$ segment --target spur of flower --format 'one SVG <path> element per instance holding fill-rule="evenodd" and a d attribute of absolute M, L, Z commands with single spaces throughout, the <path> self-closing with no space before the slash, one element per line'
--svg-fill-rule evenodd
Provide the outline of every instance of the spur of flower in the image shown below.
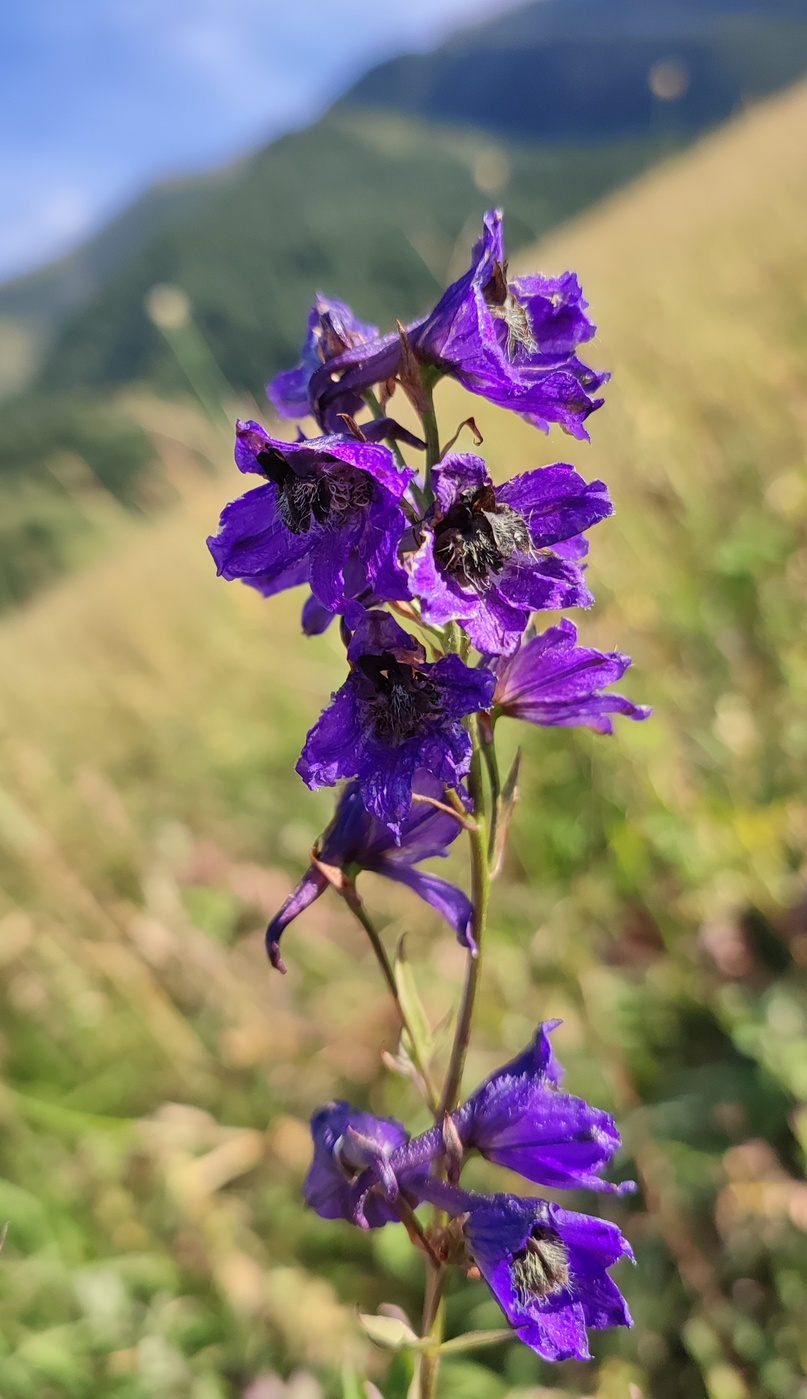
<path fill-rule="evenodd" d="M 411 805 L 416 770 L 424 769 L 445 786 L 457 789 L 470 768 L 472 740 L 461 719 L 473 712 L 490 708 L 496 678 L 486 669 L 471 669 L 454 653 L 428 663 L 422 643 L 402 629 L 387 612 L 355 610 L 359 614 L 347 651 L 350 674 L 308 735 L 296 770 L 311 789 L 333 785 L 342 779 L 356 777 L 363 805 L 399 839 Z"/>
<path fill-rule="evenodd" d="M 458 1217 L 469 1253 L 520 1340 L 547 1360 L 590 1359 L 587 1330 L 632 1325 L 627 1303 L 606 1270 L 624 1256 L 633 1260 L 633 1252 L 617 1226 L 607 1221 L 565 1209 L 540 1198 L 519 1197 L 511 1194 L 477 1195 L 432 1179 L 420 1181 L 423 1198 Z"/>
<path fill-rule="evenodd" d="M 416 553 L 407 557 L 411 593 L 419 599 L 423 619 L 437 626 L 457 619 L 482 653 L 505 654 L 515 650 L 534 610 L 590 605 L 593 600 L 574 557 L 585 552 L 584 531 L 613 512 L 606 486 L 598 481 L 587 483 L 570 465 L 558 464 L 523 473 L 500 486 L 494 485 L 481 458 L 461 453 L 445 457 L 432 473 L 435 500 L 420 528 L 421 543 Z"/>
<path fill-rule="evenodd" d="M 219 534 L 207 541 L 221 577 L 246 581 L 267 596 L 306 581 L 322 606 L 335 612 L 349 596 L 368 587 L 390 599 L 407 597 L 406 576 L 397 558 L 400 541 L 409 524 L 401 502 L 415 473 L 409 468 L 399 469 L 389 449 L 345 433 L 289 443 L 270 437 L 258 422 L 237 422 L 235 458 L 241 471 L 261 475 L 266 482 L 230 503 L 222 513 Z"/>
<path fill-rule="evenodd" d="M 445 857 L 462 829 L 455 817 L 429 803 L 445 798 L 445 786 L 425 771 L 415 773 L 412 789 L 415 800 L 401 827 L 399 843 L 390 829 L 366 809 L 357 780 L 349 783 L 341 793 L 333 820 L 317 846 L 312 864 L 267 929 L 266 942 L 271 963 L 280 970 L 285 970 L 280 952 L 280 938 L 286 926 L 326 890 L 336 873 L 353 881 L 360 871 L 370 871 L 408 886 L 447 920 L 462 945 L 472 948 L 472 903 L 464 892 L 446 880 L 415 867 L 419 862 L 435 857 Z"/>
<path fill-rule="evenodd" d="M 587 438 L 584 421 L 604 401 L 594 396 L 608 377 L 585 366 L 576 353 L 595 333 L 577 277 L 568 272 L 557 278 L 534 275 L 510 279 L 504 249 L 501 210 L 486 212 L 482 236 L 474 247 L 468 272 L 450 286 L 429 315 L 407 327 L 407 341 L 417 360 L 429 370 L 456 378 L 466 389 L 504 407 L 515 410 L 543 429 L 556 422 L 574 437 Z M 360 396 L 377 383 L 386 383 L 400 374 L 403 349 L 400 335 L 394 334 L 357 344 L 318 368 L 310 381 L 309 396 L 320 420 L 326 422 L 334 404 L 350 394 Z"/>
<path fill-rule="evenodd" d="M 652 713 L 649 707 L 635 704 L 622 695 L 605 692 L 604 687 L 619 681 L 632 662 L 630 658 L 619 653 L 603 653 L 593 648 L 578 646 L 576 627 L 565 618 L 557 625 L 524 641 L 515 653 L 504 658 L 492 658 L 489 663 L 498 676 L 494 696 L 493 718 L 504 715 L 545 726 L 585 726 L 601 734 L 613 733 L 612 714 L 620 714 L 637 721 L 646 719 Z"/>

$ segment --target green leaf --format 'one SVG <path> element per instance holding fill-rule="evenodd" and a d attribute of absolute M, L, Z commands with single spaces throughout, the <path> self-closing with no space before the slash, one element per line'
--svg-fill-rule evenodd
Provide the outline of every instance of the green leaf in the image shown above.
<path fill-rule="evenodd" d="M 418 992 L 411 967 L 406 954 L 405 937 L 402 937 L 397 947 L 394 969 L 395 980 L 400 1002 L 415 1041 L 415 1046 L 424 1062 L 431 1052 L 432 1033 L 428 1018 Z"/>
<path fill-rule="evenodd" d="M 502 787 L 498 802 L 498 812 L 495 847 L 492 853 L 491 870 L 492 878 L 499 874 L 502 865 L 505 848 L 514 811 L 518 798 L 518 781 L 521 759 L 521 749 L 518 749 L 510 769 Z"/>
<path fill-rule="evenodd" d="M 363 1387 L 353 1367 L 349 1364 L 345 1364 L 342 1368 L 341 1376 L 342 1388 L 342 1399 L 365 1399 Z"/>
<path fill-rule="evenodd" d="M 510 1327 L 496 1330 L 482 1331 L 472 1331 L 451 1339 L 440 1346 L 440 1353 L 444 1355 L 451 1354 L 457 1354 L 470 1350 L 475 1350 L 490 1346 L 501 1344 L 514 1339 L 514 1333 Z"/>

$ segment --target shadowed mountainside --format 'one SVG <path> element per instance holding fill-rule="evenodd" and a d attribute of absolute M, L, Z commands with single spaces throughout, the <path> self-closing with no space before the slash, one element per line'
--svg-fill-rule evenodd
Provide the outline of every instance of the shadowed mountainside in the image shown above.
<path fill-rule="evenodd" d="M 374 68 L 345 97 L 351 105 L 383 106 L 440 121 L 478 123 L 499 134 L 526 139 L 571 141 L 624 139 L 700 131 L 800 77 L 807 67 L 807 15 L 797 0 L 639 0 L 540 0 L 458 34 L 432 53 L 403 56 Z"/>

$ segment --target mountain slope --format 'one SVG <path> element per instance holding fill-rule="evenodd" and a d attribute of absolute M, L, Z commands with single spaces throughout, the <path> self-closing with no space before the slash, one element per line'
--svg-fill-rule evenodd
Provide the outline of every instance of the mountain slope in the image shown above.
<path fill-rule="evenodd" d="M 187 224 L 230 182 L 238 168 L 237 164 L 208 174 L 169 181 L 154 186 L 65 258 L 0 286 L 0 397 L 24 386 L 31 376 L 31 367 L 41 360 L 58 329 L 79 308 L 92 299 L 121 266 L 154 237 Z"/>
<path fill-rule="evenodd" d="M 804 1004 L 807 742 L 804 648 L 807 348 L 807 88 L 760 108 L 544 243 L 524 266 L 578 267 L 603 331 L 594 353 L 614 374 L 589 447 L 539 435 L 514 418 L 442 386 L 445 427 L 474 409 L 494 468 L 507 473 L 570 454 L 612 489 L 617 514 L 593 533 L 589 572 L 598 605 L 577 619 L 584 638 L 637 658 L 620 689 L 656 707 L 649 724 L 622 727 L 612 743 L 587 734 L 510 731 L 525 748 L 508 868 L 495 888 L 481 1018 L 469 1060 L 469 1084 L 524 1045 L 538 1018 L 562 1017 L 557 1041 L 570 1089 L 616 1112 L 644 1191 L 601 1206 L 629 1232 L 639 1267 L 618 1273 L 637 1323 L 632 1332 L 599 1335 L 586 1373 L 541 1370 L 515 1345 L 445 1370 L 446 1394 L 503 1399 L 509 1393 L 628 1395 L 631 1385 L 656 1399 L 792 1399 L 802 1383 L 807 1302 L 801 1153 L 807 1100 Z M 264 961 L 262 928 L 295 880 L 330 809 L 328 794 L 310 794 L 291 772 L 304 728 L 344 673 L 337 629 L 315 642 L 299 638 L 298 595 L 265 602 L 249 589 L 217 581 L 202 542 L 222 502 L 244 486 L 224 447 L 219 479 L 186 477 L 186 506 L 118 539 L 115 553 L 0 624 L 0 1004 L 4 1057 L 0 1214 L 11 1221 L 0 1274 L 4 1399 L 55 1393 L 151 1399 L 156 1374 L 182 1395 L 243 1395 L 261 1372 L 293 1373 L 310 1394 L 312 1367 L 336 1393 L 343 1353 L 358 1363 L 352 1316 L 392 1297 L 412 1315 L 420 1283 L 393 1228 L 370 1234 L 321 1223 L 298 1200 L 310 1150 L 307 1115 L 327 1098 L 344 1097 L 410 1121 L 407 1085 L 381 1076 L 377 1047 L 396 1043 L 361 937 L 328 894 L 287 931 L 287 978 L 272 977 Z M 392 948 L 401 930 L 435 1024 L 455 993 L 461 959 L 450 934 L 409 895 L 369 876 L 363 894 Z M 210 427 L 164 402 L 147 407 L 163 449 L 210 443 Z M 479 1283 L 456 1281 L 448 1301 L 447 1333 L 499 1323 Z M 398 1366 L 376 1377 L 389 1399 L 404 1399 L 410 1376 Z M 478 1188 L 501 1188 L 500 1174 L 478 1174 Z"/>
<path fill-rule="evenodd" d="M 389 314 L 394 296 L 384 297 L 383 278 L 412 310 L 428 298 L 446 268 L 447 249 L 481 205 L 460 130 L 477 143 L 495 134 L 513 170 L 510 182 L 483 174 L 477 182 L 489 196 L 505 195 L 528 235 L 538 235 L 749 101 L 781 87 L 807 71 L 807 20 L 801 0 L 539 0 L 458 34 L 434 53 L 405 56 L 370 71 L 323 121 L 256 154 L 245 173 L 231 170 L 153 190 L 69 258 L 0 289 L 0 395 L 28 384 L 58 336 L 64 333 L 48 362 L 44 380 L 52 384 L 117 382 L 137 374 L 168 384 L 172 372 L 162 347 L 144 321 L 140 301 L 147 280 L 177 279 L 191 294 L 215 352 L 234 381 L 254 389 L 292 347 L 292 328 L 311 282 L 324 282 L 336 266 L 370 314 Z M 417 119 L 403 124 L 396 149 L 375 140 L 379 111 Z M 361 279 L 338 252 L 346 228 L 370 274 Z M 266 299 L 274 305 L 271 325 L 256 309 Z M 399 234 L 402 217 L 416 250 Z M 231 201 L 220 197 L 231 181 Z M 331 165 L 343 161 L 342 179 Z"/>
<path fill-rule="evenodd" d="M 513 245 L 521 246 L 644 168 L 665 149 L 664 141 L 632 141 L 565 148 L 494 142 L 485 133 L 441 127 L 396 115 L 339 109 L 313 127 L 279 140 L 244 165 L 238 178 L 187 227 L 157 237 L 119 271 L 96 298 L 65 327 L 43 369 L 40 385 L 49 390 L 143 379 L 174 389 L 184 381 L 163 339 L 147 319 L 143 299 L 154 282 L 175 282 L 188 294 L 197 321 L 227 379 L 261 397 L 268 375 L 296 358 L 312 289 L 338 287 L 366 319 L 390 323 L 395 314 L 413 317 L 436 296 L 446 276 L 460 271 L 485 209 L 494 199 L 507 201 Z"/>
<path fill-rule="evenodd" d="M 795 0 L 769 4 L 756 0 L 711 0 L 698 4 L 666 0 L 537 0 L 524 8 L 456 35 L 435 52 L 401 57 L 378 66 L 360 80 L 344 99 L 350 105 L 385 106 L 440 121 L 476 123 L 502 135 L 544 140 L 613 140 L 669 132 L 694 132 L 725 119 L 744 104 L 781 88 L 807 71 L 807 13 Z"/>

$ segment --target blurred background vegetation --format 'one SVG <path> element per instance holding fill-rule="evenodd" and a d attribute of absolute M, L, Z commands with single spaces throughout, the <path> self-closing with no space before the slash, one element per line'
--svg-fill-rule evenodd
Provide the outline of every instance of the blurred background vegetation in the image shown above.
<path fill-rule="evenodd" d="M 640 33 L 634 6 L 544 1 L 429 54 L 374 72 L 315 127 L 284 139 L 236 168 L 155 192 L 64 262 L 0 289 L 0 330 L 19 348 L 0 413 L 0 1056 L 0 1220 L 10 1223 L 0 1262 L 0 1396 L 11 1399 L 323 1399 L 369 1373 L 388 1399 L 404 1399 L 408 1370 L 363 1340 L 354 1315 L 387 1300 L 416 1315 L 422 1271 L 397 1227 L 370 1236 L 311 1217 L 300 1203 L 311 1110 L 338 1095 L 425 1126 L 412 1094 L 380 1064 L 396 1035 L 369 954 L 336 903 L 323 898 L 288 934 L 286 979 L 266 967 L 261 932 L 297 876 L 331 808 L 292 775 L 303 732 L 344 670 L 337 637 L 303 641 L 296 594 L 271 601 L 216 580 L 203 543 L 226 499 L 238 491 L 229 425 L 237 412 L 265 417 L 261 381 L 294 355 L 313 288 L 349 297 L 364 318 L 415 313 L 464 265 L 483 207 L 501 201 L 521 266 L 579 270 L 602 332 L 591 358 L 614 373 L 589 446 L 551 439 L 473 399 L 492 469 L 504 475 L 562 457 L 610 483 L 618 514 L 594 535 L 590 576 L 598 606 L 578 622 L 585 640 L 635 656 L 624 688 L 656 716 L 608 741 L 586 734 L 506 731 L 506 743 L 525 742 L 524 781 L 506 868 L 496 889 L 490 955 L 468 1086 L 524 1045 L 539 1019 L 556 1016 L 569 1087 L 617 1113 L 626 1143 L 619 1170 L 642 1181 L 637 1198 L 596 1203 L 629 1234 L 639 1265 L 618 1275 L 637 1321 L 632 1333 L 594 1336 L 595 1362 L 550 1368 L 517 1344 L 445 1366 L 446 1399 L 544 1399 L 554 1393 L 614 1399 L 803 1399 L 807 1321 L 807 1000 L 807 672 L 803 619 L 807 572 L 807 87 L 737 110 L 807 70 L 807 23 L 798 4 L 646 4 Z M 391 948 L 402 930 L 433 1022 L 452 1005 L 462 958 L 448 931 L 409 897 L 367 877 L 365 892 Z M 600 106 L 526 102 L 512 66 L 532 36 L 533 50 L 566 93 L 602 82 Z M 457 1281 L 449 1300 L 449 1331 L 499 1324 L 483 1286 Z M 470 401 L 445 386 L 439 409 L 446 426 L 467 416 Z M 504 1174 L 476 1165 L 468 1180 L 501 1187 Z"/>

